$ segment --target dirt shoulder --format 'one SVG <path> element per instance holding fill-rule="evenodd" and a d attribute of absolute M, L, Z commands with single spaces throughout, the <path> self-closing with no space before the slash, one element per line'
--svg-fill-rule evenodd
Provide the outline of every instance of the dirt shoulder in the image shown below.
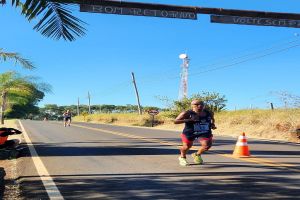
<path fill-rule="evenodd" d="M 19 159 L 11 158 L 13 159 L 4 159 L 5 157 L 4 155 L 3 157 L 0 161 L 0 199 L 9 200 L 19 200 L 23 199 L 21 196 L 20 188 L 20 184 L 18 183 L 17 178 L 19 177 L 17 168 L 18 166 Z M 17 126 L 16 121 L 12 120 L 7 120 L 3 126 L 1 127 L 10 127 L 19 129 Z M 22 135 L 18 135 L 14 136 L 10 136 L 9 139 L 18 139 L 22 141 Z"/>
<path fill-rule="evenodd" d="M 18 177 L 17 168 L 17 159 L 12 159 L 14 160 L 0 160 L 0 180 L 2 179 L 2 181 L 0 181 L 1 193 L 0 197 L 5 200 L 9 200 L 13 199 L 18 200 L 23 199 L 21 196 L 20 187 L 19 183 L 16 181 Z"/>

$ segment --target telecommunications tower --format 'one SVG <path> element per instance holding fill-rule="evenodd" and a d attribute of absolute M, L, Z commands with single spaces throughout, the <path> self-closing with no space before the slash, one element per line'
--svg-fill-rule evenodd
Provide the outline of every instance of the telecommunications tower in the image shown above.
<path fill-rule="evenodd" d="M 187 98 L 188 81 L 188 73 L 189 59 L 187 54 L 181 54 L 180 53 L 179 58 L 183 60 L 181 67 L 182 68 L 180 76 L 181 76 L 180 84 L 179 93 L 178 99 L 181 100 L 185 98 Z"/>

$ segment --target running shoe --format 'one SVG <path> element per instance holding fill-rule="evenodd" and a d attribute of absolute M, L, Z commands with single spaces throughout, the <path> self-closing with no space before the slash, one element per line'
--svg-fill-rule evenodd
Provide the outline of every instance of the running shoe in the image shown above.
<path fill-rule="evenodd" d="M 186 159 L 187 158 L 184 158 L 180 156 L 178 159 L 179 160 L 179 164 L 182 166 L 186 166 L 189 165 L 189 164 Z"/>
<path fill-rule="evenodd" d="M 193 153 L 192 156 L 194 160 L 194 163 L 197 164 L 203 164 L 203 159 L 200 157 L 202 156 L 195 153 Z"/>

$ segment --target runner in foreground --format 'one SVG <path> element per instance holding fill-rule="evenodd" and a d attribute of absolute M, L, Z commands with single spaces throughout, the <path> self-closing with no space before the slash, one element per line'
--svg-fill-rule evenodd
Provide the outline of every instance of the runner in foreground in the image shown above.
<path fill-rule="evenodd" d="M 193 100 L 191 103 L 192 110 L 188 110 L 183 112 L 178 115 L 174 122 L 176 124 L 186 123 L 181 136 L 182 142 L 182 146 L 180 149 L 181 154 L 179 158 L 178 157 L 180 166 L 185 166 L 189 165 L 186 159 L 186 155 L 189 150 L 193 145 L 194 140 L 198 140 L 201 145 L 198 151 L 192 154 L 193 160 L 194 158 L 194 163 L 199 164 L 203 164 L 203 161 L 201 155 L 203 152 L 208 151 L 212 144 L 212 139 L 213 137 L 211 129 L 216 129 L 214 117 L 213 112 L 209 111 L 210 110 L 205 109 L 205 105 L 203 101 L 197 100 Z"/>

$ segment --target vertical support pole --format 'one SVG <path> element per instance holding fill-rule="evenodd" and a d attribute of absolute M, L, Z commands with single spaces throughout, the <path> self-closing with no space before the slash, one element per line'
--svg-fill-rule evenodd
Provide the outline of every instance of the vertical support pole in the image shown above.
<path fill-rule="evenodd" d="M 90 101 L 90 93 L 88 91 L 88 113 L 91 114 Z"/>
<path fill-rule="evenodd" d="M 274 108 L 272 101 L 270 104 L 272 110 L 273 112 Z"/>
<path fill-rule="evenodd" d="M 181 72 L 180 77 L 181 75 L 180 81 L 179 94 L 178 99 L 181 100 L 185 98 L 187 98 L 188 82 L 188 75 L 189 59 L 187 54 L 181 54 L 180 53 L 179 58 L 183 60 L 183 62 L 181 66 Z"/>
<path fill-rule="evenodd" d="M 154 127 L 154 115 L 152 115 L 152 127 Z"/>
<path fill-rule="evenodd" d="M 80 115 L 79 106 L 79 98 L 78 96 L 77 107 L 77 115 L 79 116 Z"/>
<path fill-rule="evenodd" d="M 132 73 L 132 79 L 134 86 L 137 100 L 138 106 L 138 112 L 140 116 L 142 114 L 141 109 L 140 103 L 139 96 L 136 84 L 135 79 L 134 73 L 132 71 L 131 75 Z"/>

